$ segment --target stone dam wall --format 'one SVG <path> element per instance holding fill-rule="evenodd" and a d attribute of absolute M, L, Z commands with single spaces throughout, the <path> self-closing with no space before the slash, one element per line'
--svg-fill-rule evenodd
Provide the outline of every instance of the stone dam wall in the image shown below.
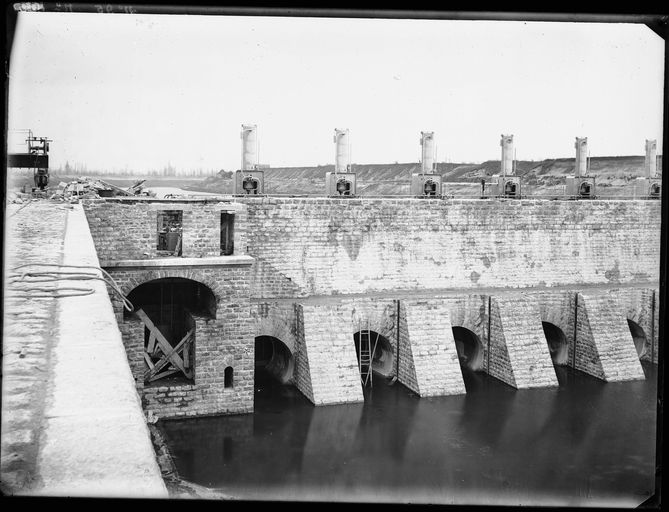
<path fill-rule="evenodd" d="M 269 197 L 248 200 L 248 253 L 256 259 L 254 295 L 260 297 L 294 296 L 296 286 L 305 295 L 324 295 L 406 290 L 549 287 L 564 285 L 615 284 L 644 282 L 656 284 L 659 278 L 660 205 L 658 201 L 434 200 L 412 199 L 306 199 Z M 277 280 L 277 273 L 288 282 Z"/>
<path fill-rule="evenodd" d="M 186 385 L 144 386 L 141 376 L 144 370 L 142 325 L 124 315 L 121 302 L 110 293 L 130 362 L 145 407 L 164 417 L 252 412 L 254 339 L 269 335 L 282 344 L 292 361 L 290 381 L 316 405 L 363 401 L 353 335 L 367 327 L 387 339 L 390 374 L 421 397 L 465 393 L 453 328 L 467 329 L 479 341 L 479 369 L 518 389 L 558 385 L 544 330 L 549 323 L 562 334 L 566 364 L 606 381 L 644 378 L 639 359 L 658 362 L 660 201 L 604 200 L 572 201 L 523 200 L 334 199 L 314 198 L 235 197 L 218 200 L 91 200 L 84 204 L 101 265 L 117 280 L 125 293 L 156 279 L 182 278 L 204 283 L 216 296 L 216 318 L 197 323 L 195 378 Z M 159 258 L 156 252 L 156 214 L 161 210 L 183 211 L 183 258 Z M 234 214 L 234 254 L 220 255 L 220 211 Z M 223 367 L 235 369 L 235 390 L 223 387 Z M 636 323 L 646 336 L 636 346 L 626 320 Z"/>

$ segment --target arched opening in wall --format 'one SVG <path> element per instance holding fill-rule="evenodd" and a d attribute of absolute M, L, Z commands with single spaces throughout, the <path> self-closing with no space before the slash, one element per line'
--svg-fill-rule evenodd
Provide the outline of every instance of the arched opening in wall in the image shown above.
<path fill-rule="evenodd" d="M 542 322 L 543 329 L 548 346 L 552 361 L 554 366 L 568 366 L 569 362 L 569 348 L 567 339 L 562 329 L 551 323 L 547 322 Z"/>
<path fill-rule="evenodd" d="M 645 332 L 641 326 L 637 323 L 629 319 L 627 319 L 628 324 L 636 349 L 639 359 L 644 359 L 647 355 L 647 338 Z"/>
<path fill-rule="evenodd" d="M 293 376 L 295 362 L 292 354 L 289 348 L 280 339 L 270 336 L 259 336 L 255 338 L 255 363 L 256 381 L 262 381 L 266 378 L 270 378 L 284 385 L 289 383 Z"/>
<path fill-rule="evenodd" d="M 234 371 L 232 367 L 229 366 L 225 368 L 224 373 L 224 388 L 232 388 L 234 385 Z"/>
<path fill-rule="evenodd" d="M 466 371 L 483 371 L 484 354 L 482 342 L 478 336 L 472 331 L 466 328 L 455 325 L 452 329 L 458 356 L 461 368 Z"/>
<path fill-rule="evenodd" d="M 144 370 L 143 377 L 145 386 L 174 385 L 193 383 L 195 374 L 195 350 L 196 318 L 213 319 L 216 314 L 216 299 L 211 289 L 201 283 L 186 278 L 163 278 L 144 283 L 133 290 L 128 297 L 136 309 L 132 312 L 124 311 L 124 321 L 139 320 L 143 325 L 143 339 L 137 340 L 143 347 Z"/>
<path fill-rule="evenodd" d="M 373 385 L 373 373 L 383 377 L 387 377 L 392 373 L 393 363 L 393 349 L 388 339 L 377 332 L 365 329 L 363 329 L 353 334 L 358 363 L 362 384 L 365 386 Z"/>

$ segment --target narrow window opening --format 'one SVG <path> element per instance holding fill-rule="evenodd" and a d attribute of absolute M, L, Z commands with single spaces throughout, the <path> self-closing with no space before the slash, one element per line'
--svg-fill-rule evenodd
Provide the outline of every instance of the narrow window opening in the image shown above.
<path fill-rule="evenodd" d="M 157 256 L 182 256 L 182 216 L 183 212 L 178 210 L 164 210 L 157 213 Z"/>
<path fill-rule="evenodd" d="M 234 251 L 234 214 L 227 212 L 221 212 L 220 237 L 220 255 L 232 255 Z"/>
<path fill-rule="evenodd" d="M 226 367 L 224 371 L 224 387 L 227 388 L 232 388 L 233 386 L 233 368 L 231 367 Z"/>

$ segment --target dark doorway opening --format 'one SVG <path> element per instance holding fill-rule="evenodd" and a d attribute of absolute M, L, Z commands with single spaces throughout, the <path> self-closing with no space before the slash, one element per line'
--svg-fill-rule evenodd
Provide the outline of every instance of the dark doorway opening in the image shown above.
<path fill-rule="evenodd" d="M 552 361 L 555 366 L 568 366 L 569 362 L 569 346 L 565 334 L 560 328 L 553 324 L 548 322 L 542 322 L 543 331 L 547 342 Z"/>
<path fill-rule="evenodd" d="M 234 251 L 234 214 L 229 212 L 221 212 L 220 237 L 220 255 L 232 255 Z"/>
<path fill-rule="evenodd" d="M 474 371 L 483 371 L 483 367 L 484 355 L 483 346 L 479 337 L 472 331 L 463 327 L 452 327 L 453 335 L 460 364 L 463 370 Z"/>
<path fill-rule="evenodd" d="M 145 283 L 134 289 L 128 297 L 136 309 L 131 313 L 124 309 L 124 321 L 139 319 L 144 324 L 143 337 L 143 356 L 145 364 L 144 381 L 146 386 L 190 384 L 194 382 L 195 368 L 195 317 L 214 318 L 216 310 L 216 300 L 212 291 L 206 285 L 184 278 L 164 278 Z"/>
<path fill-rule="evenodd" d="M 647 343 L 647 338 L 645 332 L 641 326 L 637 323 L 629 319 L 627 319 L 628 324 L 635 346 L 639 359 L 644 359 L 648 356 Z"/>
<path fill-rule="evenodd" d="M 182 256 L 182 236 L 183 212 L 179 210 L 165 210 L 157 212 L 157 256 Z"/>
<path fill-rule="evenodd" d="M 387 338 L 372 330 L 363 329 L 357 332 L 353 335 L 357 358 L 362 381 L 363 385 L 373 385 L 373 373 L 383 377 L 389 377 L 393 369 L 393 356 L 394 352 L 392 346 Z"/>
<path fill-rule="evenodd" d="M 292 380 L 295 364 L 294 358 L 289 348 L 280 339 L 270 336 L 259 336 L 255 338 L 255 367 L 256 375 L 264 372 L 270 377 L 281 384 L 287 384 Z"/>

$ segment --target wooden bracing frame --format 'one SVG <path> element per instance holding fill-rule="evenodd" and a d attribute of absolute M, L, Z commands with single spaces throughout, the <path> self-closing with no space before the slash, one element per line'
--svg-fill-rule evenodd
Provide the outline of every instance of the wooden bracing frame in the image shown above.
<path fill-rule="evenodd" d="M 150 332 L 148 344 L 144 351 L 144 359 L 148 367 L 144 374 L 144 382 L 152 382 L 175 373 L 180 372 L 191 380 L 194 374 L 190 359 L 194 337 L 195 329 L 190 329 L 177 345 L 173 347 L 144 311 L 140 308 L 135 313 Z M 159 357 L 161 358 L 154 363 L 152 358 Z"/>

